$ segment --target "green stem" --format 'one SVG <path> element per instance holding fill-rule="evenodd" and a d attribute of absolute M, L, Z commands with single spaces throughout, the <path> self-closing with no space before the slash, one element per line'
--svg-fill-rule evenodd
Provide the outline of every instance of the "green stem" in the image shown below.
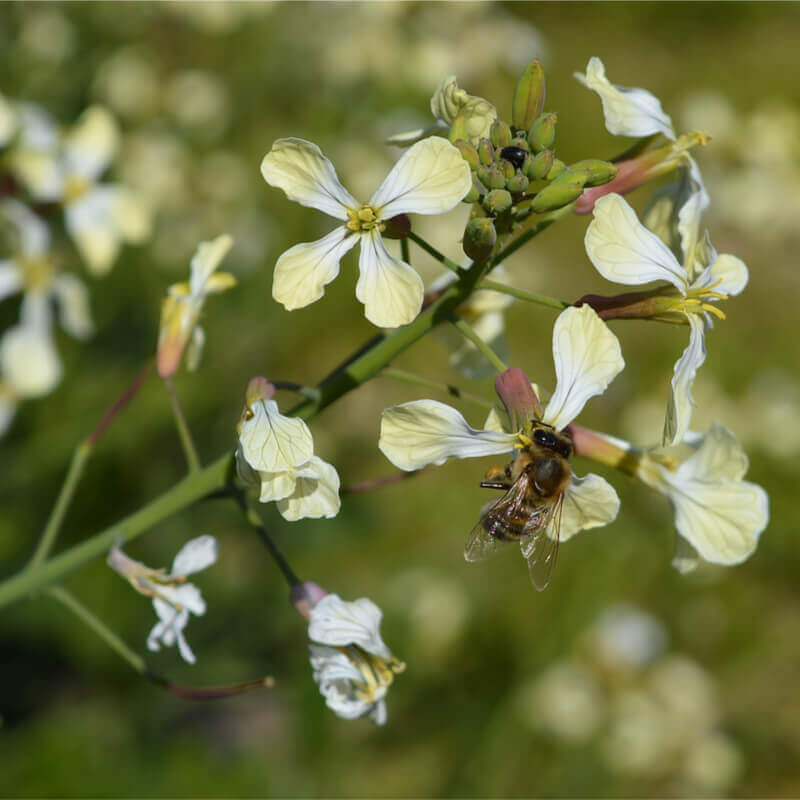
<path fill-rule="evenodd" d="M 144 659 L 127 646 L 117 634 L 113 631 L 98 617 L 69 592 L 60 586 L 52 586 L 47 590 L 49 594 L 65 606 L 77 616 L 102 639 L 138 673 L 148 678 L 150 674 Z"/>
<path fill-rule="evenodd" d="M 489 290 L 508 295 L 529 302 L 561 310 L 570 307 L 571 304 L 551 297 L 530 292 L 490 280 L 483 280 L 475 287 L 480 290 Z"/>
<path fill-rule="evenodd" d="M 507 366 L 491 348 L 474 330 L 471 326 L 462 319 L 453 316 L 450 321 L 459 332 L 468 340 L 473 343 L 478 350 L 488 359 L 499 373 L 506 372 Z"/>
<path fill-rule="evenodd" d="M 200 471 L 200 461 L 189 429 L 173 384 L 169 377 L 164 377 L 163 381 L 168 393 L 178 432 L 187 462 L 190 474 Z"/>
<path fill-rule="evenodd" d="M 529 241 L 562 217 L 571 214 L 574 203 L 545 215 L 534 215 L 518 225 L 512 234 L 517 238 L 511 238 L 511 234 L 506 235 L 501 242 L 497 253 L 491 257 L 491 268 L 496 267 Z"/>
<path fill-rule="evenodd" d="M 51 550 L 73 497 L 79 481 L 83 473 L 92 449 L 87 439 L 78 445 L 73 454 L 67 474 L 45 528 L 41 538 L 27 568 L 32 569 L 39 565 L 47 556 Z"/>
<path fill-rule="evenodd" d="M 408 242 L 408 236 L 400 240 L 401 253 L 401 257 L 404 262 L 410 265 L 411 264 L 410 257 L 410 250 Z"/>
<path fill-rule="evenodd" d="M 382 370 L 381 375 L 403 381 L 409 383 L 424 386 L 445 393 L 453 397 L 470 401 L 484 408 L 492 408 L 493 403 L 487 399 L 464 391 L 451 384 L 434 381 L 403 370 L 389 367 Z"/>
<path fill-rule="evenodd" d="M 153 501 L 129 516 L 33 569 L 25 570 L 0 583 L 0 608 L 57 581 L 91 560 L 107 553 L 113 544 L 130 541 L 171 515 L 189 506 L 200 499 L 225 487 L 232 469 L 232 453 L 228 452 L 196 473 L 192 473 Z M 318 396 L 304 399 L 288 413 L 309 420 L 343 395 L 370 379 L 392 362 L 394 358 L 415 343 L 441 322 L 448 321 L 453 310 L 469 296 L 482 276 L 486 265 L 476 263 L 461 274 L 459 281 L 449 287 L 411 323 L 390 333 L 377 336 L 354 357 L 348 360 L 318 384 Z M 552 221 L 543 222 L 536 232 L 544 230 Z"/>
<path fill-rule="evenodd" d="M 425 240 L 412 231 L 408 233 L 408 238 L 415 242 L 421 248 L 447 268 L 459 275 L 463 274 L 467 270 L 459 265 L 437 250 Z"/>

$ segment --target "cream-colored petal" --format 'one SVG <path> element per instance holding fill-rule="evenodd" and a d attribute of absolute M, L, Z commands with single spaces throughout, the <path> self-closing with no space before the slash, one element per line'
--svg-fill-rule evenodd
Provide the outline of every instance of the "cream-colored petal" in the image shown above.
<path fill-rule="evenodd" d="M 663 241 L 640 223 L 633 209 L 619 194 L 609 194 L 595 203 L 593 220 L 588 227 L 585 237 L 585 246 L 588 257 L 602 276 L 611 281 L 627 285 L 639 285 L 658 280 L 667 281 L 684 293 L 688 287 L 686 271 Z"/>
<path fill-rule="evenodd" d="M 379 448 L 394 465 L 406 471 L 416 470 L 430 464 L 441 464 L 450 457 L 470 458 L 511 452 L 516 439 L 516 434 L 472 429 L 460 413 L 451 407 L 433 400 L 419 400 L 392 407 L 382 413 Z"/>
<path fill-rule="evenodd" d="M 277 509 L 284 519 L 291 521 L 307 518 L 334 518 L 342 507 L 339 495 L 340 482 L 338 474 L 333 466 L 315 456 L 295 471 L 296 483 L 293 492 L 277 502 Z"/>
<path fill-rule="evenodd" d="M 308 634 L 311 641 L 334 647 L 339 647 L 353 644 L 372 654 L 388 659 L 392 657 L 391 652 L 382 639 L 379 631 L 382 618 L 382 611 L 376 604 L 367 598 L 360 598 L 351 602 L 343 601 L 337 594 L 328 594 L 318 603 L 311 610 Z"/>
<path fill-rule="evenodd" d="M 475 146 L 480 138 L 489 136 L 491 126 L 497 117 L 496 108 L 484 98 L 470 95 L 458 86 L 455 75 L 451 75 L 443 78 L 435 90 L 430 102 L 431 111 L 434 117 L 446 124 L 448 128 L 457 122 L 458 132 L 453 138 L 463 138 Z"/>
<path fill-rule="evenodd" d="M 186 366 L 188 371 L 193 372 L 199 368 L 205 346 L 206 336 L 204 329 L 199 325 L 195 325 L 192 329 L 187 348 L 186 349 Z"/>
<path fill-rule="evenodd" d="M 171 576 L 185 576 L 203 570 L 215 563 L 218 557 L 219 548 L 216 538 L 210 535 L 202 535 L 188 541 L 178 552 L 173 560 L 171 572 Z"/>
<path fill-rule="evenodd" d="M 190 284 L 192 295 L 198 295 L 204 293 L 207 282 L 231 248 L 233 244 L 233 238 L 227 234 L 223 234 L 210 241 L 201 242 L 191 260 L 190 265 Z"/>
<path fill-rule="evenodd" d="M 441 137 L 432 137 L 419 142 L 410 148 L 395 165 L 369 202 L 382 221 L 403 213 L 437 214 L 448 211 L 457 206 L 472 187 L 472 178 L 469 166 L 457 148 Z"/>
<path fill-rule="evenodd" d="M 557 379 L 556 388 L 544 412 L 543 420 L 558 430 L 565 428 L 581 411 L 589 398 L 602 393 L 625 365 L 617 338 L 591 307 L 586 305 L 579 307 L 571 307 L 562 312 L 556 320 L 553 333 L 553 354 Z"/>
<path fill-rule="evenodd" d="M 12 222 L 16 228 L 19 238 L 19 247 L 18 252 L 27 257 L 40 257 L 45 255 L 50 246 L 51 238 L 49 228 L 41 218 L 22 203 L 13 199 L 5 199 L 0 206 L 0 213 Z"/>
<path fill-rule="evenodd" d="M 687 431 L 690 423 L 694 401 L 690 391 L 698 369 L 705 362 L 705 323 L 702 316 L 697 314 L 686 314 L 690 327 L 690 341 L 675 365 L 671 386 L 671 393 L 668 401 L 662 443 L 666 446 L 680 443 Z"/>
<path fill-rule="evenodd" d="M 111 193 L 112 199 L 110 204 L 112 225 L 124 241 L 131 244 L 141 244 L 150 237 L 152 230 L 152 216 L 150 207 L 143 196 L 139 193 L 125 186 L 105 184 L 97 189 Z"/>
<path fill-rule="evenodd" d="M 94 327 L 89 307 L 89 296 L 86 284 L 76 276 L 70 273 L 60 273 L 53 281 L 52 290 L 58 304 L 60 325 L 71 335 L 82 340 L 91 336 L 94 331 Z"/>
<path fill-rule="evenodd" d="M 379 327 L 393 328 L 407 324 L 414 320 L 420 311 L 424 294 L 424 284 L 415 270 L 407 264 L 389 253 L 377 229 L 361 236 L 361 251 L 359 261 L 359 277 L 356 287 L 356 298 L 365 305 L 365 315 L 368 320 Z"/>
<path fill-rule="evenodd" d="M 401 147 L 408 147 L 429 136 L 437 134 L 447 134 L 449 126 L 437 120 L 434 124 L 425 128 L 421 128 L 392 135 L 385 140 L 386 144 Z"/>
<path fill-rule="evenodd" d="M 686 539 L 679 535 L 675 535 L 675 549 L 671 563 L 674 569 L 682 575 L 687 575 L 696 569 L 700 562 L 700 558 L 696 550 Z"/>
<path fill-rule="evenodd" d="M 742 562 L 755 550 L 760 535 L 769 520 L 768 496 L 761 486 L 748 482 L 723 479 L 718 481 L 697 481 L 694 477 L 684 480 L 682 475 L 678 474 L 671 480 L 672 488 L 670 496 L 675 508 L 675 523 L 679 533 L 694 547 L 702 558 L 709 562 L 728 565 Z"/>
<path fill-rule="evenodd" d="M 295 417 L 286 417 L 280 413 L 276 402 L 272 400 L 260 400 L 250 407 L 251 417 L 242 421 L 239 441 L 243 456 L 253 469 L 270 473 L 291 470 L 313 458 L 313 441 L 311 433 L 304 421 Z"/>
<path fill-rule="evenodd" d="M 615 520 L 620 509 L 620 500 L 614 488 L 602 477 L 591 473 L 581 478 L 573 476 L 565 492 L 561 513 L 560 540 L 565 541 L 580 531 L 606 525 Z M 554 517 L 550 528 L 556 523 Z M 553 536 L 554 531 L 548 531 Z"/>
<path fill-rule="evenodd" d="M 283 253 L 276 263 L 273 278 L 273 298 L 290 311 L 307 306 L 322 297 L 324 293 L 324 287 L 338 275 L 340 259 L 359 241 L 359 236 L 348 231 L 346 227 L 340 225 L 323 238 L 314 242 L 298 244 Z"/>
<path fill-rule="evenodd" d="M 48 202 L 58 202 L 61 198 L 64 191 L 65 181 L 65 176 L 60 163 L 54 153 L 34 150 L 12 148 L 5 157 L 14 175 L 25 187 L 37 201 Z"/>
<path fill-rule="evenodd" d="M 7 330 L 0 340 L 0 374 L 5 382 L 10 386 L 15 396 L 21 398 L 39 397 L 50 393 L 60 381 L 62 374 L 61 363 L 50 334 L 32 325 L 18 325 Z"/>
<path fill-rule="evenodd" d="M 15 294 L 21 290 L 23 286 L 23 272 L 19 265 L 14 260 L 0 260 L 0 301 Z"/>
<path fill-rule="evenodd" d="M 677 473 L 683 481 L 692 478 L 703 481 L 724 479 L 741 480 L 747 472 L 749 462 L 746 454 L 734 434 L 720 423 L 715 422 L 704 435 L 700 437 L 697 449 L 678 469 Z"/>
<path fill-rule="evenodd" d="M 65 158 L 67 172 L 71 175 L 76 175 L 86 179 L 93 180 L 99 177 L 114 157 L 118 148 L 120 136 L 117 124 L 113 116 L 102 106 L 91 106 L 84 111 L 70 132 L 65 138 Z"/>
<path fill-rule="evenodd" d="M 283 190 L 287 198 L 308 207 L 315 208 L 340 220 L 348 220 L 347 209 L 358 209 L 361 204 L 343 187 L 332 164 L 323 154 L 316 144 L 297 138 L 278 139 L 262 161 L 261 170 L 263 177 L 270 185 Z"/>
<path fill-rule="evenodd" d="M 598 57 L 592 57 L 588 63 L 585 74 L 575 73 L 577 79 L 600 96 L 607 130 L 614 135 L 642 137 L 661 132 L 670 139 L 675 139 L 675 135 L 670 117 L 663 111 L 660 101 L 648 91 L 638 88 L 629 88 L 611 84 L 606 77 L 603 63 Z"/>
<path fill-rule="evenodd" d="M 65 207 L 65 225 L 85 261 L 90 272 L 95 275 L 104 275 L 109 271 L 119 252 L 121 245 L 120 237 L 114 219 L 113 206 L 115 202 L 114 193 L 109 191 L 104 187 L 97 187 Z"/>
<path fill-rule="evenodd" d="M 749 278 L 748 268 L 741 259 L 729 254 L 720 254 L 709 268 L 710 282 L 715 284 L 714 291 L 731 296 L 739 295 L 747 285 Z"/>
<path fill-rule="evenodd" d="M 259 501 L 264 503 L 281 501 L 288 497 L 295 491 L 297 484 L 296 471 L 293 468 L 274 472 L 260 470 L 257 472 L 260 483 L 260 488 Z"/>

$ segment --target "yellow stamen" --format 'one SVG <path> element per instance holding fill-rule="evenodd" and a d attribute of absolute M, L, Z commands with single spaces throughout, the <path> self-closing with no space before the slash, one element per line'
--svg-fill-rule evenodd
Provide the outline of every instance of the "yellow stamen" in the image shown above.
<path fill-rule="evenodd" d="M 376 228 L 382 233 L 385 229 L 385 223 L 379 220 L 378 216 L 373 208 L 365 203 L 362 207 L 355 211 L 350 209 L 347 210 L 348 220 L 346 227 L 353 232 L 360 233 L 366 232 Z"/>
<path fill-rule="evenodd" d="M 520 439 L 524 446 L 528 447 L 534 444 L 533 440 L 524 434 L 520 432 L 518 435 Z M 514 446 L 519 446 L 518 444 Z"/>

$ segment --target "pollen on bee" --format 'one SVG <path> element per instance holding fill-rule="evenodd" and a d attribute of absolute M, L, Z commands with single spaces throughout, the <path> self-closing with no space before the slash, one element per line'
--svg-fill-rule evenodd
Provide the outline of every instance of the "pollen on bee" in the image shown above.
<path fill-rule="evenodd" d="M 484 480 L 495 480 L 500 479 L 505 477 L 505 468 L 497 465 L 492 465 L 486 472 L 484 476 Z"/>

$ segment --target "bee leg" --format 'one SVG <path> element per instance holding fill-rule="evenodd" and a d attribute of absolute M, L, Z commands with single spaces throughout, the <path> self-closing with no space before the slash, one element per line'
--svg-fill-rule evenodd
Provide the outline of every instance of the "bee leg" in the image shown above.
<path fill-rule="evenodd" d="M 502 490 L 506 491 L 510 489 L 512 484 L 501 481 L 483 481 L 479 484 L 481 488 L 485 488 Z"/>

